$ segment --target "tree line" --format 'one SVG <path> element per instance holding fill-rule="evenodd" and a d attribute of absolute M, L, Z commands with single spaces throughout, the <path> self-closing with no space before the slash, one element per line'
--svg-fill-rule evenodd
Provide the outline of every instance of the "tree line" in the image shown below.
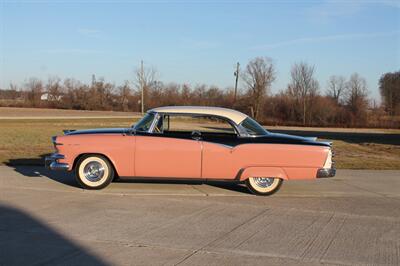
<path fill-rule="evenodd" d="M 400 71 L 383 74 L 379 81 L 379 88 L 382 99 L 381 105 L 377 105 L 369 99 L 369 93 L 365 78 L 356 73 L 347 78 L 342 76 L 332 75 L 322 87 L 315 76 L 315 67 L 305 62 L 297 62 L 291 66 L 289 85 L 274 95 L 271 91 L 271 87 L 276 78 L 275 64 L 269 57 L 257 57 L 250 61 L 240 73 L 241 87 L 236 96 L 232 87 L 224 89 L 214 86 L 201 85 L 191 86 L 186 84 L 164 83 L 157 79 L 157 72 L 152 68 L 141 68 L 136 70 L 133 82 L 127 81 L 118 86 L 103 79 L 93 79 L 90 85 L 71 78 L 63 80 L 57 77 L 50 78 L 45 82 L 39 79 L 31 78 L 20 87 L 12 84 L 6 89 L 0 89 L 0 105 L 5 106 L 73 109 L 82 110 L 107 110 L 140 112 L 142 107 L 142 91 L 144 100 L 143 107 L 147 110 L 154 107 L 172 105 L 190 105 L 217 106 L 237 109 L 268 125 L 334 126 L 347 127 L 385 127 L 400 128 Z"/>

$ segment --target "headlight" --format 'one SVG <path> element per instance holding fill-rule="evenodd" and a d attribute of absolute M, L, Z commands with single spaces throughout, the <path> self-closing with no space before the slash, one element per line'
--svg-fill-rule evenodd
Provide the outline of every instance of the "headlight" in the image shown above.
<path fill-rule="evenodd" d="M 58 142 L 57 141 L 57 136 L 54 136 L 50 139 L 52 139 L 52 142 L 54 146 L 58 146 L 63 145 L 62 143 Z"/>

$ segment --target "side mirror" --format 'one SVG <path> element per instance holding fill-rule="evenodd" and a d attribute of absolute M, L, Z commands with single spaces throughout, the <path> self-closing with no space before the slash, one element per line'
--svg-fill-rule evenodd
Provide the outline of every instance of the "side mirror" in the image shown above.
<path fill-rule="evenodd" d="M 191 136 L 192 139 L 196 140 L 200 140 L 201 138 L 201 132 L 199 131 L 192 131 Z"/>

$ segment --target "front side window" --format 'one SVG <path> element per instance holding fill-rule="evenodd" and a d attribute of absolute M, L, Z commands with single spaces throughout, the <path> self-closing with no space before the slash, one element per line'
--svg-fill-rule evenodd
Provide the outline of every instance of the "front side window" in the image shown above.
<path fill-rule="evenodd" d="M 240 125 L 246 132 L 248 134 L 252 136 L 260 136 L 268 134 L 268 131 L 265 129 L 257 122 L 251 118 L 249 117 L 246 118 L 246 119 L 242 121 Z"/>
<path fill-rule="evenodd" d="M 147 132 L 150 128 L 154 119 L 155 115 L 154 113 L 147 113 L 138 123 L 133 126 L 134 131 Z"/>

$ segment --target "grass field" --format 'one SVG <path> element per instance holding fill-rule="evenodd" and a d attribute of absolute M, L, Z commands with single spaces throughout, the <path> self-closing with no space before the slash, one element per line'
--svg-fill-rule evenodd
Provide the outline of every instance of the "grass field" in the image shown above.
<path fill-rule="evenodd" d="M 80 111 L 48 110 L 20 110 L 13 112 L 14 116 L 9 115 L 12 110 L 3 113 L 4 108 L 0 108 L 0 164 L 37 164 L 42 163 L 42 155 L 53 152 L 53 148 L 50 140 L 51 136 L 62 134 L 62 129 L 75 129 L 109 127 L 130 127 L 138 118 L 138 114 L 131 113 L 98 112 L 94 113 L 83 111 L 81 117 L 77 117 Z M 321 139 L 328 139 L 333 141 L 334 148 L 336 155 L 335 159 L 338 168 L 359 169 L 400 169 L 400 130 L 372 129 L 344 129 L 277 127 L 268 127 L 270 131 L 307 136 L 316 136 Z M 19 112 L 19 116 L 14 114 Z"/>
<path fill-rule="evenodd" d="M 124 118 L 129 117 L 139 117 L 140 113 L 130 112 L 101 111 L 74 110 L 55 109 L 37 108 L 24 108 L 4 107 L 0 107 L 0 119 L 33 119 L 56 118 L 64 119 L 69 118 L 77 118 L 81 119 L 95 117 L 99 118 L 102 117 L 120 117 Z"/>

